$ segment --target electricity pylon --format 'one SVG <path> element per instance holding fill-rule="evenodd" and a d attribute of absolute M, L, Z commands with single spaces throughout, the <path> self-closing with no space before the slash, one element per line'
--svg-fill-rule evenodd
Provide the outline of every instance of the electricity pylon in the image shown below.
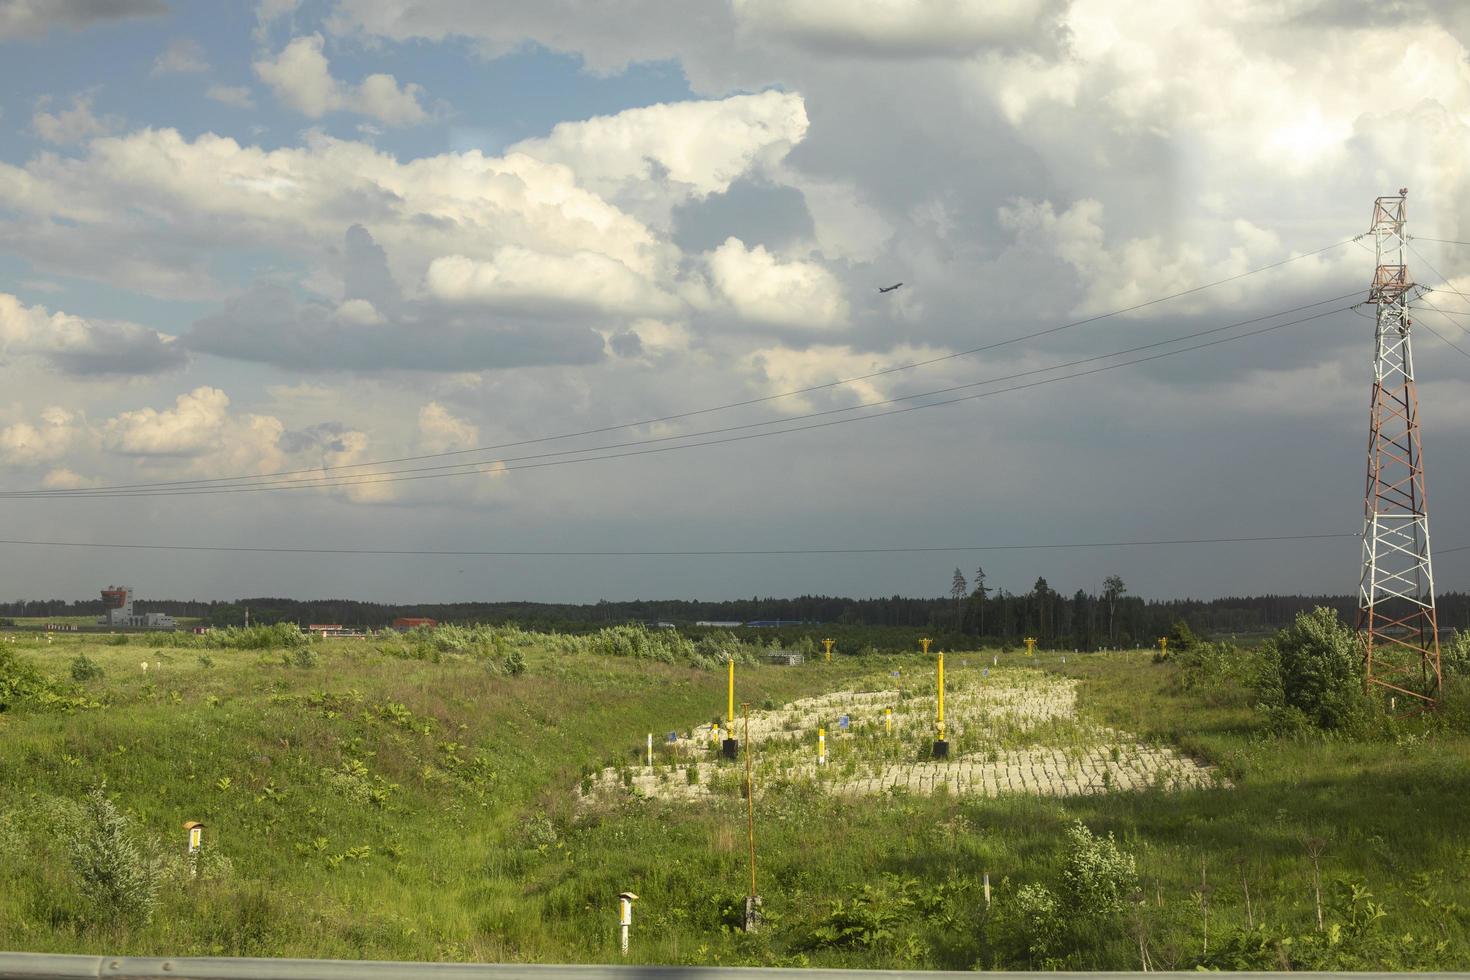
<path fill-rule="evenodd" d="M 1358 627 L 1365 647 L 1366 682 L 1424 707 L 1436 707 L 1443 692 L 1416 386 L 1410 337 L 1409 294 L 1413 284 L 1405 263 L 1405 188 L 1395 195 L 1375 199 L 1371 232 L 1375 239 L 1377 266 L 1368 301 L 1376 305 L 1376 345 L 1365 502 Z"/>

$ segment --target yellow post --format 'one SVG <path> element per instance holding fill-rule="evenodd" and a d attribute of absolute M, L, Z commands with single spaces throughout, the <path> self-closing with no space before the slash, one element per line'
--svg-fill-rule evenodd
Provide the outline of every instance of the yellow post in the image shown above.
<path fill-rule="evenodd" d="M 927 655 L 930 646 L 932 642 L 932 640 L 928 638 L 922 638 L 920 641 L 923 653 Z"/>
<path fill-rule="evenodd" d="M 892 733 L 892 708 L 885 708 L 885 715 L 886 731 L 888 735 Z"/>
<path fill-rule="evenodd" d="M 831 657 L 833 647 L 835 643 L 834 639 L 827 638 L 822 640 L 825 646 L 826 662 L 830 663 L 832 658 Z"/>
<path fill-rule="evenodd" d="M 938 691 L 937 706 L 938 710 L 937 727 L 939 741 L 944 741 L 944 656 L 942 652 L 938 656 Z"/>
<path fill-rule="evenodd" d="M 1158 640 L 1161 655 L 1165 657 L 1167 656 L 1167 650 L 1168 636 L 1161 636 Z"/>
<path fill-rule="evenodd" d="M 732 657 L 728 664 L 728 681 L 727 718 L 728 720 L 727 729 L 730 733 L 729 737 L 733 737 L 734 713 L 734 662 Z"/>
<path fill-rule="evenodd" d="M 1024 639 L 1027 646 L 1027 656 L 1029 657 L 1033 656 L 1034 648 L 1037 642 L 1035 638 L 1031 637 L 1028 637 Z"/>
<path fill-rule="evenodd" d="M 826 760 L 825 733 L 825 729 L 820 727 L 818 731 L 819 737 L 819 744 L 818 765 L 825 765 Z"/>

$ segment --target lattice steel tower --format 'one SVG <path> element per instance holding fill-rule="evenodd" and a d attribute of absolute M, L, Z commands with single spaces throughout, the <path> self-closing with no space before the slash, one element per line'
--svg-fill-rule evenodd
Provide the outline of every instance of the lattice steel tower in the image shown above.
<path fill-rule="evenodd" d="M 1376 348 L 1364 514 L 1363 549 L 1358 628 L 1365 644 L 1366 683 L 1430 708 L 1438 705 L 1442 683 L 1418 407 L 1410 335 L 1409 295 L 1413 284 L 1405 263 L 1405 188 L 1395 195 L 1375 199 L 1371 231 L 1376 243 L 1377 264 L 1369 301 L 1376 305 Z"/>

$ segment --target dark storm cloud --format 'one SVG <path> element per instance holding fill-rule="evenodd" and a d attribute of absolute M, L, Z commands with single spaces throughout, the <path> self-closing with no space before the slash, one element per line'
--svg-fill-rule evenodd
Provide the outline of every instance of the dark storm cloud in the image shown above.
<path fill-rule="evenodd" d="M 590 363 L 602 359 L 604 346 L 601 336 L 589 327 L 569 324 L 522 323 L 417 304 L 406 304 L 403 310 L 374 323 L 352 322 L 324 303 L 299 301 L 291 288 L 275 283 L 259 283 L 228 303 L 223 312 L 199 320 L 180 341 L 191 351 L 304 371 L 468 371 L 538 365 Z"/>
<path fill-rule="evenodd" d="M 103 322 L 90 323 L 85 338 L 65 347 L 46 352 L 44 357 L 63 373 L 79 376 L 140 376 L 158 374 L 184 367 L 188 360 L 188 352 L 174 341 L 152 330 L 135 324 Z"/>
<path fill-rule="evenodd" d="M 6 0 L 0 7 L 0 39 L 37 37 L 56 27 L 78 29 L 100 23 L 142 16 L 154 16 L 166 13 L 169 8 L 162 0 Z"/>
<path fill-rule="evenodd" d="M 673 241 L 684 251 L 694 253 L 713 250 L 732 236 L 740 239 L 748 247 L 759 245 L 778 250 L 797 242 L 813 240 L 814 225 L 803 194 L 794 187 L 773 185 L 755 180 L 741 179 L 732 182 L 727 191 L 692 201 L 676 208 L 673 214 Z"/>
<path fill-rule="evenodd" d="M 361 224 L 348 227 L 344 243 L 344 304 L 340 309 L 316 300 L 301 301 L 289 285 L 260 281 L 229 302 L 223 311 L 199 320 L 181 340 L 190 350 L 303 371 L 329 370 L 378 371 L 461 371 L 596 362 L 604 356 L 603 337 L 586 325 L 571 322 L 521 321 L 429 303 L 404 300 L 390 273 L 385 252 Z"/>

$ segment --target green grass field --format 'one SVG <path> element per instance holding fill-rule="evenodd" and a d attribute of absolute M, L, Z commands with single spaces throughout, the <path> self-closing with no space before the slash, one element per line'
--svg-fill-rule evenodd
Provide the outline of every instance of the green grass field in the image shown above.
<path fill-rule="evenodd" d="M 1077 679 L 1079 718 L 1217 765 L 1229 787 L 1059 796 L 884 793 L 859 799 L 829 792 L 816 780 L 788 779 L 757 792 L 755 818 L 764 928 L 749 936 L 739 927 L 748 877 L 745 801 L 738 790 L 690 804 L 638 797 L 589 807 L 580 791 L 597 771 L 638 766 L 645 733 L 692 729 L 722 711 L 725 672 L 640 659 L 560 652 L 520 635 L 524 672 L 495 669 L 495 658 L 450 653 L 423 661 L 364 640 L 318 641 L 301 651 L 173 648 L 94 637 L 12 635 L 0 649 L 90 703 L 72 707 L 13 696 L 0 718 L 0 949 L 150 955 L 249 955 L 480 961 L 589 962 L 617 960 L 617 892 L 638 893 L 630 960 L 647 963 L 1094 969 L 1225 967 L 1470 969 L 1470 820 L 1462 803 L 1470 783 L 1470 739 L 1425 720 L 1371 741 L 1277 738 L 1264 728 L 1248 692 L 1226 677 L 1195 685 L 1181 666 L 1139 654 L 1000 656 L 1000 667 L 1026 665 Z M 75 861 L 81 802 L 102 780 L 138 842 L 134 865 L 163 869 L 156 907 L 146 922 L 102 913 Z M 828 691 L 870 689 L 897 668 L 920 684 L 932 665 L 920 656 L 738 668 L 740 699 L 769 708 Z M 1078 820 L 1135 859 L 1126 893 L 1109 896 L 1078 882 L 1067 830 Z M 183 857 L 186 819 L 205 821 L 205 854 L 194 875 Z M 102 668 L 102 677 L 73 682 L 70 665 L 81 652 Z M 950 656 L 988 663 L 991 652 Z"/>

